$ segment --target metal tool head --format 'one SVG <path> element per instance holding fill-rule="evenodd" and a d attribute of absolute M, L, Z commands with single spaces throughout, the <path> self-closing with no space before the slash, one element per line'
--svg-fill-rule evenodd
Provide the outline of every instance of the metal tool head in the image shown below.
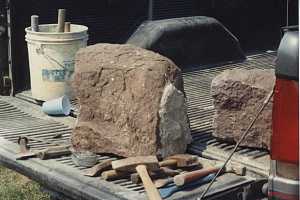
<path fill-rule="evenodd" d="M 29 140 L 28 139 L 27 137 L 20 136 L 18 139 L 18 143 L 20 148 L 20 153 L 22 154 L 24 154 L 30 151 L 28 150 L 30 149 L 28 145 Z"/>
<path fill-rule="evenodd" d="M 113 161 L 112 162 L 112 168 L 118 171 L 135 172 L 138 165 L 144 165 L 146 166 L 148 171 L 152 171 L 159 170 L 159 164 L 158 160 L 156 156 L 138 156 L 136 157 L 131 157 L 119 160 Z"/>
<path fill-rule="evenodd" d="M 175 154 L 177 155 L 170 156 L 165 159 L 166 160 L 176 160 L 177 162 L 177 167 L 193 167 L 199 165 L 199 163 L 197 158 L 198 157 L 193 155 L 187 154 Z"/>

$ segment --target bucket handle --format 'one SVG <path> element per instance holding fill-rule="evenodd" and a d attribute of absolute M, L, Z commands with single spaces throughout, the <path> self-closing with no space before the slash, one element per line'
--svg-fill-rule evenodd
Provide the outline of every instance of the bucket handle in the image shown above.
<path fill-rule="evenodd" d="M 41 55 L 45 57 L 50 63 L 51 61 L 54 62 L 64 69 L 65 69 L 65 66 L 58 61 L 54 58 L 45 53 L 44 49 L 43 44 L 39 44 L 37 50 L 36 48 L 36 53 L 39 55 Z"/>

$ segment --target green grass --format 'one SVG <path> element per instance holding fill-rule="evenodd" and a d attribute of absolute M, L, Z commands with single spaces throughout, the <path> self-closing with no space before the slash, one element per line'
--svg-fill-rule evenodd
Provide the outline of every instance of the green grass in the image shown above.
<path fill-rule="evenodd" d="M 42 193 L 40 190 L 40 186 L 38 184 L 31 180 L 17 173 L 0 166 L 0 196 L 1 200 L 49 200 L 50 198 L 46 193 Z"/>

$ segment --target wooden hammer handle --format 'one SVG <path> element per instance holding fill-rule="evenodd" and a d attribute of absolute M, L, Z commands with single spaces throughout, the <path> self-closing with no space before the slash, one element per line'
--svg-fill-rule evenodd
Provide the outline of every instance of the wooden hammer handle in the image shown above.
<path fill-rule="evenodd" d="M 156 187 L 152 181 L 148 173 L 147 169 L 145 165 L 138 165 L 136 168 L 136 170 L 142 180 L 143 184 L 149 200 L 162 200 L 162 199 Z"/>
<path fill-rule="evenodd" d="M 65 32 L 70 32 L 71 26 L 71 22 L 65 22 L 64 31 Z"/>
<path fill-rule="evenodd" d="M 176 167 L 177 165 L 177 161 L 174 159 L 169 159 L 167 160 L 166 160 L 159 162 L 159 166 L 162 167 Z"/>
<path fill-rule="evenodd" d="M 188 183 L 198 180 L 198 179 L 213 173 L 215 173 L 221 168 L 219 167 L 209 167 L 211 168 L 202 169 L 186 173 L 178 175 L 174 177 L 174 182 L 177 186 L 181 186 Z"/>
<path fill-rule="evenodd" d="M 70 152 L 69 147 L 68 145 L 66 146 L 60 146 L 54 147 L 50 147 L 44 150 L 37 153 L 37 156 L 41 159 L 43 160 L 50 159 L 62 156 L 66 156 L 71 154 L 71 150 Z"/>
<path fill-rule="evenodd" d="M 59 9 L 58 12 L 58 21 L 57 32 L 64 32 L 65 26 L 66 13 L 66 9 Z"/>
<path fill-rule="evenodd" d="M 101 173 L 101 177 L 105 180 L 110 181 L 116 180 L 129 177 L 129 173 L 125 172 L 122 172 L 114 170 L 109 170 L 105 171 Z"/>

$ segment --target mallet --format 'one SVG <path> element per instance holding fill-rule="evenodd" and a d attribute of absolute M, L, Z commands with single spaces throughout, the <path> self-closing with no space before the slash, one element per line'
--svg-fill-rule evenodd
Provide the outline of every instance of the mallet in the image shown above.
<path fill-rule="evenodd" d="M 148 173 L 148 171 L 157 170 L 159 169 L 159 163 L 156 157 L 157 156 L 139 156 L 137 157 L 132 157 L 120 160 L 112 161 L 112 168 L 117 171 L 130 172 L 134 172 L 136 171 L 139 175 L 142 181 L 149 200 L 160 200 L 162 199 L 156 187 L 153 183 Z"/>

